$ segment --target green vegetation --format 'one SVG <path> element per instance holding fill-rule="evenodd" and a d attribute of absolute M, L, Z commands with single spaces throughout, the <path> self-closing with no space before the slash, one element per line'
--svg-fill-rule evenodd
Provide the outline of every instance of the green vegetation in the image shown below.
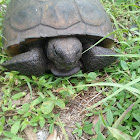
<path fill-rule="evenodd" d="M 52 74 L 45 74 L 39 77 L 33 76 L 29 77 L 21 75 L 17 72 L 5 72 L 7 71 L 0 66 L 0 139 L 7 140 L 23 140 L 22 135 L 21 135 L 23 131 L 28 125 L 33 127 L 35 132 L 45 126 L 49 126 L 49 132 L 52 133 L 55 125 L 59 125 L 67 140 L 68 139 L 64 127 L 63 120 L 60 121 L 61 113 L 55 113 L 54 109 L 58 110 L 63 109 L 74 99 L 81 94 L 84 95 L 89 91 L 89 87 L 94 87 L 96 92 L 103 95 L 104 98 L 92 105 L 87 104 L 80 112 L 86 112 L 85 117 L 82 121 L 82 123 L 76 121 L 74 133 L 81 137 L 83 133 L 91 135 L 91 139 L 102 140 L 106 139 L 109 140 L 127 140 L 131 139 L 138 140 L 140 136 L 140 2 L 137 0 L 102 0 L 102 1 L 107 12 L 111 18 L 113 25 L 115 37 L 115 44 L 113 49 L 120 54 L 117 62 L 106 68 L 102 71 L 98 71 L 89 73 L 84 73 L 80 72 L 72 76 L 63 78 L 54 77 Z M 2 26 L 3 16 L 5 12 L 5 6 L 8 4 L 9 0 L 0 0 L 0 51 L 0 63 L 2 63 L 8 58 L 2 50 Z M 94 128 L 97 135 L 96 137 L 92 137 L 93 132 L 92 131 L 93 124 L 89 121 L 92 117 L 99 115 L 99 119 Z M 106 128 L 104 133 L 101 133 L 101 124 Z M 94 100 L 96 100 L 97 96 Z"/>

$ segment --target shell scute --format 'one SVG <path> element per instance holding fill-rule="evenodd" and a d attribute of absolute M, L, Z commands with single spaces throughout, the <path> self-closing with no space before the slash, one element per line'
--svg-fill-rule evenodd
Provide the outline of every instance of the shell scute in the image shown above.
<path fill-rule="evenodd" d="M 77 0 L 75 1 L 77 6 L 79 10 L 79 15 L 80 13 L 83 22 L 90 25 L 95 26 L 97 26 L 98 24 L 98 26 L 104 23 L 106 19 L 106 13 L 99 2 L 96 0 Z"/>
<path fill-rule="evenodd" d="M 100 38 L 105 36 L 112 32 L 112 26 L 109 18 L 102 5 L 99 0 L 11 0 L 10 4 L 9 5 L 4 19 L 3 32 L 3 36 L 4 36 L 3 40 L 4 48 L 5 50 L 9 50 L 8 48 L 13 45 L 17 47 L 20 43 L 32 38 L 44 38 L 64 36 L 74 36 L 76 35 L 97 37 L 98 36 Z M 108 37 L 108 40 L 113 40 L 113 35 L 112 35 Z M 11 51 L 10 49 L 9 54 Z"/>
<path fill-rule="evenodd" d="M 72 0 L 56 0 L 54 1 L 49 1 L 43 4 L 43 13 L 42 17 L 41 24 L 50 26 L 54 28 L 67 28 L 80 21 L 80 16 L 79 18 L 78 12 L 75 5 Z"/>
<path fill-rule="evenodd" d="M 19 30 L 21 31 L 29 29 L 34 27 L 40 24 L 41 16 L 41 11 L 38 5 L 38 3 L 33 1 L 33 0 L 30 1 L 24 0 L 17 2 L 15 6 L 15 11 L 14 9 L 13 13 L 10 18 L 10 23 L 11 27 L 15 29 L 15 30 Z"/>

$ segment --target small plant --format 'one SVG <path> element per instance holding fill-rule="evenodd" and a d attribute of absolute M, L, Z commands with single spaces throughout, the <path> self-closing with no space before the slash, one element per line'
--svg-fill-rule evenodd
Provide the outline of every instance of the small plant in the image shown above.
<path fill-rule="evenodd" d="M 43 103 L 41 106 L 41 110 L 44 114 L 48 114 L 51 113 L 55 106 L 57 106 L 61 108 L 62 109 L 66 108 L 65 107 L 65 104 L 63 100 L 61 99 L 59 99 L 56 97 L 50 92 L 49 93 L 51 97 L 47 98 Z"/>
<path fill-rule="evenodd" d="M 7 72 L 4 68 L 0 67 L 0 140 L 23 140 L 22 133 L 27 126 L 31 126 L 36 133 L 38 129 L 48 126 L 50 134 L 52 133 L 55 125 L 59 125 L 66 139 L 69 139 L 64 128 L 65 124 L 60 121 L 59 117 L 62 114 L 55 114 L 54 109 L 64 109 L 67 104 L 71 100 L 76 99 L 77 96 L 86 95 L 90 87 L 93 87 L 97 94 L 88 101 L 87 102 L 98 99 L 99 94 L 105 98 L 99 100 L 97 103 L 85 105 L 82 111 L 86 111 L 86 121 L 76 122 L 76 129 L 72 132 L 80 137 L 84 137 L 83 133 L 90 136 L 92 140 L 112 140 L 119 139 L 125 140 L 130 139 L 139 140 L 140 132 L 140 112 L 139 114 L 140 107 L 139 103 L 140 95 L 140 35 L 139 31 L 140 29 L 140 21 L 139 10 L 140 2 L 137 0 L 100 0 L 103 2 L 104 6 L 112 21 L 114 30 L 115 40 L 114 50 L 119 53 L 117 62 L 108 67 L 107 67 L 100 71 L 85 73 L 80 72 L 72 76 L 63 78 L 54 77 L 52 74 L 45 74 L 39 77 L 33 76 L 29 77 L 22 75 L 15 71 Z M 0 64 L 4 62 L 7 58 L 6 54 L 3 51 L 2 43 L 1 39 L 3 38 L 2 33 L 2 27 L 3 17 L 9 0 L 0 0 Z M 94 115 L 99 116 L 99 120 L 93 128 L 94 123 L 90 122 Z M 101 124 L 105 127 L 104 133 L 101 132 Z M 95 130 L 97 137 L 93 137 L 93 129 Z M 104 117 L 105 114 L 106 120 Z"/>
<path fill-rule="evenodd" d="M 88 121 L 87 121 L 83 123 L 83 126 L 82 126 L 78 123 L 76 123 L 77 128 L 73 131 L 73 135 L 75 133 L 77 133 L 78 136 L 81 137 L 83 132 L 84 132 L 91 135 L 93 134 L 92 128 L 93 126 L 93 124 Z"/>

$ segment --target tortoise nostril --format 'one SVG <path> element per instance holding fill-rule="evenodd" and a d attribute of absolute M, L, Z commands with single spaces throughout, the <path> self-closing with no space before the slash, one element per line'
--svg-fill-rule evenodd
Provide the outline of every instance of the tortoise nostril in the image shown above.
<path fill-rule="evenodd" d="M 54 49 L 54 55 L 58 57 L 58 51 L 57 53 L 56 49 Z"/>
<path fill-rule="evenodd" d="M 60 48 L 59 48 L 54 45 L 53 47 L 53 51 L 54 55 L 58 58 L 58 57 L 61 58 L 63 57 L 63 55 Z"/>

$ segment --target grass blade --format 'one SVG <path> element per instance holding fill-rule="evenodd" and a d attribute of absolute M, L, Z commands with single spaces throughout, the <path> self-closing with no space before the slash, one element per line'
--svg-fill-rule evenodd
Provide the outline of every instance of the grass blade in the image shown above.
<path fill-rule="evenodd" d="M 129 83 L 123 86 L 115 92 L 114 93 L 104 99 L 102 99 L 102 100 L 92 106 L 86 109 L 92 109 L 103 103 L 109 99 L 115 96 L 123 90 L 127 88 L 131 89 L 128 87 L 140 81 L 140 77 L 128 83 Z M 140 97 L 138 96 L 139 99 Z M 139 91 L 139 90 L 138 90 Z M 140 93 L 140 92 L 139 92 Z"/>
<path fill-rule="evenodd" d="M 114 137 L 118 140 L 132 140 L 134 139 L 130 136 L 115 128 L 109 127 L 107 127 L 113 136 Z"/>
<path fill-rule="evenodd" d="M 121 125 L 122 122 L 125 117 L 132 108 L 133 107 L 135 103 L 133 103 L 133 104 L 129 106 L 126 110 L 117 120 L 112 127 L 115 128 L 116 128 L 120 125 Z"/>

